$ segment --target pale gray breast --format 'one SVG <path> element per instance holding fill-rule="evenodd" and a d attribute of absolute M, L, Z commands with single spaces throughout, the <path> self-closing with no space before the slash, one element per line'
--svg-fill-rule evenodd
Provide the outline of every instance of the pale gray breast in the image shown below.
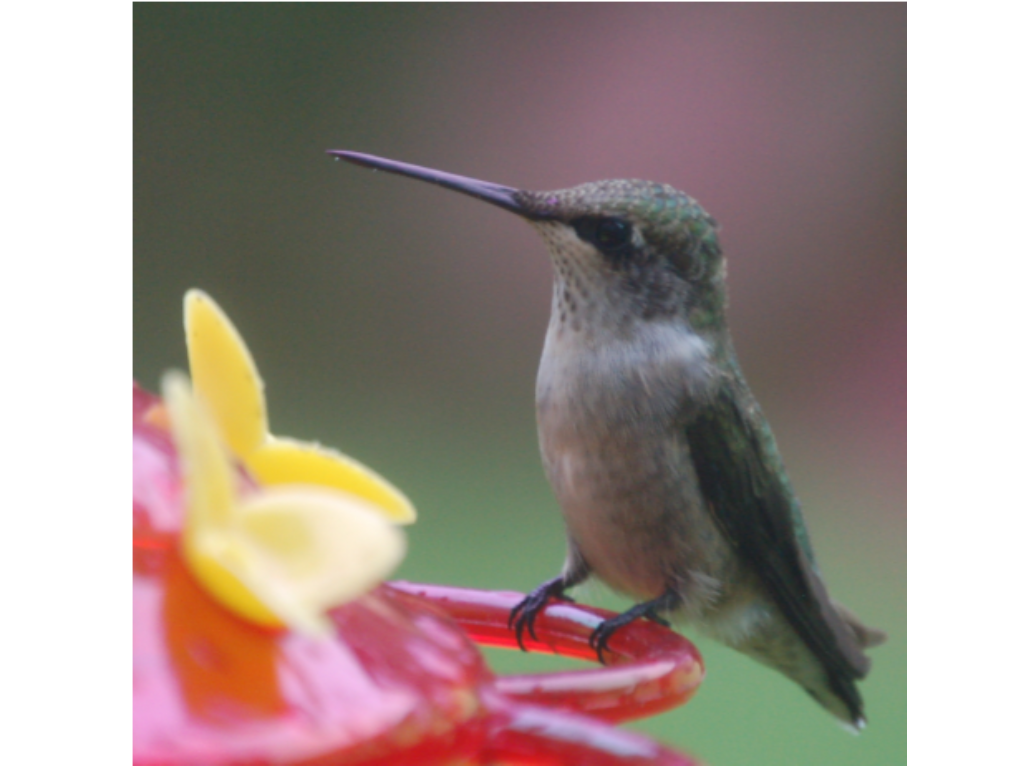
<path fill-rule="evenodd" d="M 599 345 L 566 331 L 553 322 L 547 337 L 537 382 L 537 408 L 541 447 L 546 470 L 560 504 L 571 536 L 592 569 L 615 589 L 644 598 L 654 597 L 666 589 L 666 579 L 689 580 L 689 571 L 707 573 L 717 568 L 705 560 L 726 557 L 724 543 L 704 511 L 689 449 L 678 425 L 679 412 L 688 399 L 697 402 L 713 381 L 706 342 L 676 326 L 649 324 L 628 339 L 609 338 Z"/>

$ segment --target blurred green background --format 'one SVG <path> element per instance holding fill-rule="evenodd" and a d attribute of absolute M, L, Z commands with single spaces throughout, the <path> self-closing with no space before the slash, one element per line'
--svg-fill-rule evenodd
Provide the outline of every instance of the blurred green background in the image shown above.
<path fill-rule="evenodd" d="M 211 292 L 242 330 L 266 379 L 273 430 L 334 445 L 381 471 L 409 494 L 421 512 L 399 578 L 526 591 L 560 570 L 564 542 L 558 512 L 540 468 L 533 417 L 533 380 L 548 316 L 551 273 L 542 244 L 529 227 L 502 211 L 433 187 L 332 162 L 325 148 L 356 149 L 524 188 L 555 189 L 602 178 L 633 177 L 668 182 L 696 197 L 719 220 L 729 261 L 732 333 L 750 382 L 770 420 L 805 508 L 818 555 L 834 596 L 891 634 L 863 688 L 871 725 L 857 738 L 841 730 L 794 683 L 698 636 L 708 667 L 707 681 L 691 704 L 633 727 L 718 764 L 899 764 L 906 763 L 906 8 L 903 4 L 464 5 L 135 5 L 134 374 L 152 389 L 164 369 L 184 366 L 181 296 L 192 285 Z M 499 671 L 535 670 L 565 663 L 497 651 L 488 654 Z M 598 586 L 581 597 L 614 608 L 626 603 Z"/>

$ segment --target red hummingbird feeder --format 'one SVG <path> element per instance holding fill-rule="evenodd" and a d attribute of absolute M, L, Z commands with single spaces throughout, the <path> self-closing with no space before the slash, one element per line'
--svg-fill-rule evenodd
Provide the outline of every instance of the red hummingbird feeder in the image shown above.
<path fill-rule="evenodd" d="M 263 591 L 238 552 L 214 536 L 237 581 L 225 588 L 196 552 L 205 533 L 190 528 L 195 504 L 195 455 L 173 422 L 177 405 L 133 386 L 133 475 L 134 763 L 141 765 L 184 764 L 266 765 L 271 764 L 693 765 L 691 758 L 613 724 L 659 713 L 688 701 L 705 675 L 701 656 L 687 639 L 650 621 L 636 622 L 616 632 L 605 655 L 606 666 L 580 671 L 499 677 L 489 669 L 476 644 L 509 648 L 518 644 L 507 617 L 522 595 L 406 582 L 378 583 L 349 598 L 324 604 L 318 620 L 307 626 L 273 584 Z M 588 641 L 593 628 L 612 613 L 555 600 L 536 618 L 536 638 L 524 638 L 528 650 L 597 661 Z M 235 454 L 230 464 L 233 492 L 250 501 L 265 492 L 263 476 Z M 240 606 L 231 589 L 250 587 L 264 604 L 287 620 L 263 621 L 259 608 Z M 305 606 L 306 558 L 298 565 L 255 559 L 270 569 L 299 567 L 300 587 L 294 605 Z M 197 392 L 201 378 L 192 366 Z"/>

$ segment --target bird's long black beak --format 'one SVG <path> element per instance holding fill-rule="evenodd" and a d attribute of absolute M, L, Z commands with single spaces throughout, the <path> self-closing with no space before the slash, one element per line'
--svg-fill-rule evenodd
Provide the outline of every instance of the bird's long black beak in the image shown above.
<path fill-rule="evenodd" d="M 495 205 L 527 218 L 539 218 L 538 214 L 525 205 L 526 200 L 522 192 L 514 188 L 414 165 L 361 153 L 343 150 L 327 150 L 328 154 L 355 164 L 424 181 L 465 194 Z"/>

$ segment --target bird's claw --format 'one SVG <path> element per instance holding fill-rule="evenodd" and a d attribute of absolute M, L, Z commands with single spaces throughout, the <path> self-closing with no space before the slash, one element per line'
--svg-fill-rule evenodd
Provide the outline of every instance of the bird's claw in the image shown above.
<path fill-rule="evenodd" d="M 608 648 L 608 644 L 613 634 L 621 628 L 641 618 L 645 618 L 664 627 L 670 627 L 669 622 L 659 614 L 659 610 L 672 609 L 678 604 L 678 598 L 673 594 L 669 593 L 655 600 L 637 605 L 619 615 L 601 622 L 592 633 L 588 642 L 590 646 L 596 653 L 599 662 L 605 665 L 604 653 Z"/>
<path fill-rule="evenodd" d="M 607 644 L 613 633 L 622 625 L 614 624 L 615 619 L 609 619 L 600 623 L 590 636 L 588 644 L 596 653 L 598 661 L 602 664 L 606 663 L 604 657 L 604 651 L 607 650 Z"/>
<path fill-rule="evenodd" d="M 533 641 L 538 641 L 534 625 L 537 617 L 551 598 L 556 597 L 574 602 L 563 594 L 564 582 L 562 577 L 557 577 L 544 583 L 532 591 L 510 611 L 508 623 L 508 629 L 514 630 L 517 643 L 521 650 L 527 651 L 523 638 L 524 632 L 528 632 Z"/>

